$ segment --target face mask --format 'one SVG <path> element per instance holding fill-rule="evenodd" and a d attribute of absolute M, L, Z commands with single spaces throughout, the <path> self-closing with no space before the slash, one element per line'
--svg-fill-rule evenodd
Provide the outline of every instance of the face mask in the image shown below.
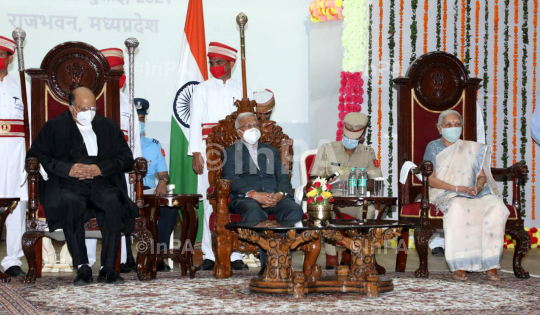
<path fill-rule="evenodd" d="M 120 89 L 123 89 L 124 85 L 126 81 L 126 76 L 125 74 L 121 76 L 119 80 L 119 83 Z"/>
<path fill-rule="evenodd" d="M 462 127 L 452 127 L 448 128 L 441 128 L 442 130 L 442 135 L 448 142 L 453 143 L 457 141 L 460 137 L 462 132 Z"/>
<path fill-rule="evenodd" d="M 139 120 L 140 128 L 140 134 L 143 134 L 145 131 L 145 123 L 140 121 Z"/>
<path fill-rule="evenodd" d="M 8 65 L 9 57 L 5 57 L 5 58 L 0 59 L 0 71 L 6 69 Z"/>
<path fill-rule="evenodd" d="M 87 126 L 91 124 L 96 114 L 96 111 L 92 110 L 88 110 L 83 112 L 77 112 L 77 111 L 74 106 L 73 108 L 77 114 L 76 118 L 79 123 L 84 126 Z"/>
<path fill-rule="evenodd" d="M 356 140 L 347 138 L 348 137 L 343 136 L 342 141 L 343 146 L 347 149 L 351 150 L 357 147 L 359 143 L 359 141 L 357 138 Z"/>
<path fill-rule="evenodd" d="M 259 130 L 255 128 L 253 128 L 243 132 L 244 136 L 244 140 L 248 143 L 252 145 L 253 145 L 259 141 L 261 134 Z"/>
<path fill-rule="evenodd" d="M 225 64 L 221 66 L 218 66 L 210 67 L 210 71 L 213 77 L 217 79 L 223 76 L 230 71 L 230 68 L 227 72 L 225 69 L 225 67 L 228 63 Z"/>

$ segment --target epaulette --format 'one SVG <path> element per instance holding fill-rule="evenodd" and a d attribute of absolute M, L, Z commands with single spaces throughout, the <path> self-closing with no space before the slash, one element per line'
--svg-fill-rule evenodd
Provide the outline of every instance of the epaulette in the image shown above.
<path fill-rule="evenodd" d="M 154 139 L 152 139 L 152 143 L 153 142 L 159 145 L 160 144 L 158 140 Z"/>

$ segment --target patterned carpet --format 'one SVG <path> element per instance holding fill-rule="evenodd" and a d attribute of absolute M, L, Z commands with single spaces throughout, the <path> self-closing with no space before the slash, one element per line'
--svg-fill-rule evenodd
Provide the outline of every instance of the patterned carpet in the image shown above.
<path fill-rule="evenodd" d="M 457 282 L 451 279 L 450 273 L 432 272 L 429 279 L 416 279 L 412 273 L 399 274 L 389 273 L 394 279 L 395 291 L 372 299 L 353 294 L 310 294 L 300 301 L 285 295 L 273 295 L 253 294 L 248 291 L 249 280 L 256 272 L 237 273 L 234 277 L 224 280 L 213 279 L 210 272 L 198 272 L 195 279 L 179 278 L 179 274 L 175 273 L 159 274 L 157 280 L 146 282 L 137 281 L 134 274 L 127 274 L 125 284 L 114 286 L 96 283 L 86 287 L 76 287 L 72 285 L 73 275 L 39 278 L 35 285 L 25 285 L 16 280 L 9 284 L 0 285 L 2 290 L 0 315 L 5 311 L 13 311 L 12 314 L 35 314 L 39 311 L 44 314 L 203 314 L 322 314 L 341 313 L 362 314 L 366 313 L 385 314 L 504 314 L 526 312 L 530 314 L 540 313 L 540 279 L 519 280 L 510 274 L 503 274 L 501 283 L 488 282 L 483 274 L 470 274 L 468 282 Z"/>

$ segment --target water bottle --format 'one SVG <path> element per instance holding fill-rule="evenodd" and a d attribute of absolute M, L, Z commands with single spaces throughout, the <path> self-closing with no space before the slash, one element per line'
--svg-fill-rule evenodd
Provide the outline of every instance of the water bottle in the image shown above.
<path fill-rule="evenodd" d="M 365 168 L 360 168 L 360 170 L 358 178 L 358 196 L 363 197 L 365 197 L 367 194 L 367 180 L 368 178 L 367 173 Z"/>
<path fill-rule="evenodd" d="M 357 180 L 356 169 L 353 167 L 351 167 L 348 179 L 348 195 L 351 196 L 356 196 L 357 194 Z"/>

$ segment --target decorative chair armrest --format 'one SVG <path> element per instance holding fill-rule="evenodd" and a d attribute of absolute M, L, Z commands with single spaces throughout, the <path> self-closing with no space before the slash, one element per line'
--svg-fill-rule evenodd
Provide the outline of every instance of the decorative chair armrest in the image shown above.
<path fill-rule="evenodd" d="M 136 204 L 139 209 L 144 208 L 144 188 L 143 180 L 147 173 L 147 159 L 141 157 L 136 158 L 133 166 L 133 170 L 135 175 L 135 184 Z"/>
<path fill-rule="evenodd" d="M 525 161 L 521 161 L 507 168 L 493 168 L 491 169 L 492 173 L 492 175 L 496 176 L 500 176 L 512 174 L 514 178 L 524 179 L 528 175 L 529 171 Z"/>
<path fill-rule="evenodd" d="M 228 199 L 230 194 L 231 188 L 231 181 L 223 179 L 218 179 L 214 193 L 216 201 L 212 202 L 213 206 L 213 210 L 215 215 L 215 233 L 220 234 L 226 233 L 226 229 L 225 226 L 230 223 L 229 214 L 229 210 Z"/>
<path fill-rule="evenodd" d="M 230 194 L 232 182 L 229 180 L 223 179 L 219 179 L 217 182 L 215 194 L 218 201 L 219 203 L 219 200 L 225 200 L 226 203 L 228 199 Z"/>
<path fill-rule="evenodd" d="M 25 169 L 27 173 L 28 193 L 29 200 L 28 201 L 29 219 L 35 219 L 39 204 L 38 193 L 37 189 L 38 185 L 39 177 L 40 164 L 37 158 L 28 158 L 25 162 Z"/>
<path fill-rule="evenodd" d="M 423 160 L 419 167 L 412 170 L 413 174 L 421 173 L 422 177 L 422 190 L 421 207 L 420 205 L 421 213 L 421 217 L 427 220 L 430 208 L 429 201 L 429 178 L 433 173 L 433 163 L 428 160 Z"/>

